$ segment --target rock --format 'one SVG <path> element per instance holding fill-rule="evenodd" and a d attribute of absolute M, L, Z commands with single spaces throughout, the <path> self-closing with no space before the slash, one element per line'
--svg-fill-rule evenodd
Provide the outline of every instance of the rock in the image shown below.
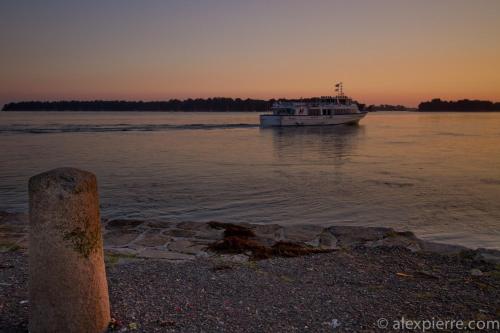
<path fill-rule="evenodd" d="M 233 255 L 227 254 L 223 255 L 219 255 L 216 257 L 215 258 L 217 262 L 219 262 L 226 263 L 224 262 L 231 263 L 239 263 L 237 264 L 245 263 L 249 261 L 249 257 L 243 254 L 235 254 Z"/>
<path fill-rule="evenodd" d="M 24 213 L 16 213 L 4 212 L 0 212 L 0 226 L 5 224 L 13 226 L 14 225 L 18 225 L 27 226 L 29 222 L 29 215 Z"/>
<path fill-rule="evenodd" d="M 339 246 L 347 247 L 359 245 L 363 244 L 369 241 L 376 241 L 382 239 L 390 234 L 395 232 L 392 228 L 374 227 L 345 226 L 333 226 L 328 228 L 328 230 L 332 235 L 336 237 Z"/>
<path fill-rule="evenodd" d="M 222 229 L 212 229 L 212 228 L 209 230 L 201 230 L 196 233 L 196 238 L 207 240 L 216 241 L 222 239 L 224 236 L 224 230 Z"/>
<path fill-rule="evenodd" d="M 137 227 L 144 223 L 145 222 L 141 220 L 125 219 L 116 219 L 110 221 L 106 223 L 106 228 L 109 229 L 132 229 Z"/>
<path fill-rule="evenodd" d="M 13 232 L 12 233 L 6 232 L 0 232 L 0 244 L 16 244 L 20 241 L 25 238 L 26 234 L 25 233 L 21 233 Z"/>
<path fill-rule="evenodd" d="M 105 250 L 105 254 L 109 255 L 124 256 L 132 257 L 137 255 L 138 251 L 134 249 L 128 248 L 115 248 L 111 249 Z"/>
<path fill-rule="evenodd" d="M 200 253 L 205 252 L 207 251 L 207 247 L 208 246 L 204 245 L 195 244 L 187 250 L 185 253 L 198 255 Z"/>
<path fill-rule="evenodd" d="M 166 221 L 147 221 L 146 224 L 147 227 L 157 229 L 166 229 L 171 227 L 175 224 L 174 223 Z"/>
<path fill-rule="evenodd" d="M 463 251 L 467 249 L 463 246 L 453 245 L 426 241 L 422 241 L 420 242 L 422 250 L 426 252 L 437 253 L 445 255 L 455 255 L 459 254 Z"/>
<path fill-rule="evenodd" d="M 190 241 L 186 240 L 178 240 L 170 243 L 168 245 L 169 250 L 174 251 L 172 252 L 177 252 L 189 254 L 196 254 L 202 251 L 207 247 L 202 245 L 197 245 Z"/>
<path fill-rule="evenodd" d="M 205 225 L 205 223 L 197 222 L 187 221 L 185 222 L 181 222 L 177 224 L 177 228 L 182 229 L 193 230 L 197 230 L 204 227 Z"/>
<path fill-rule="evenodd" d="M 180 237 L 184 238 L 193 237 L 196 235 L 196 231 L 183 229 L 168 229 L 163 232 L 163 234 L 168 235 L 174 237 Z"/>
<path fill-rule="evenodd" d="M 171 237 L 163 235 L 160 230 L 154 229 L 150 230 L 148 230 L 143 233 L 140 238 L 135 241 L 134 244 L 149 247 L 153 247 L 160 246 L 164 245 L 171 240 Z"/>
<path fill-rule="evenodd" d="M 110 307 L 104 261 L 96 177 L 91 173 L 71 168 L 60 168 L 34 176 L 29 181 L 30 216 L 29 251 L 29 295 L 30 310 L 29 332 L 105 332 L 110 321 Z"/>
<path fill-rule="evenodd" d="M 391 237 L 387 237 L 379 240 L 366 242 L 364 245 L 368 247 L 400 247 L 405 248 L 413 252 L 417 252 L 421 250 L 420 244 L 418 239 L 414 237 L 400 236 L 393 236 Z"/>
<path fill-rule="evenodd" d="M 148 248 L 143 251 L 137 255 L 138 257 L 143 258 L 157 259 L 176 260 L 191 260 L 195 258 L 194 256 L 175 252 L 173 252 L 166 250 Z"/>
<path fill-rule="evenodd" d="M 330 233 L 326 230 L 323 230 L 316 238 L 308 242 L 306 242 L 306 244 L 317 248 L 324 249 L 336 249 L 337 247 L 337 241 L 335 237 Z"/>
<path fill-rule="evenodd" d="M 476 254 L 474 258 L 475 261 L 481 261 L 490 263 L 495 265 L 500 264 L 500 251 L 496 250 L 486 249 L 481 248 L 476 250 Z"/>
<path fill-rule="evenodd" d="M 0 212 L 0 252 L 10 251 L 14 249 L 23 248 L 27 248 L 28 220 L 28 214 Z"/>
<path fill-rule="evenodd" d="M 324 229 L 323 227 L 315 225 L 292 225 L 283 227 L 284 233 L 284 239 L 282 239 L 286 241 L 297 242 L 309 242 L 315 239 Z"/>
<path fill-rule="evenodd" d="M 210 257 L 210 254 L 208 252 L 202 251 L 200 253 L 199 251 L 196 255 L 197 258 L 206 258 Z"/>
<path fill-rule="evenodd" d="M 106 247 L 110 246 L 114 246 L 118 247 L 122 246 L 126 246 L 137 238 L 141 233 L 140 231 L 134 230 L 115 230 L 113 231 L 107 232 L 104 237 L 105 237 L 105 243 Z"/>
<path fill-rule="evenodd" d="M 202 245 L 206 247 L 207 246 L 212 244 L 217 240 L 203 239 L 195 238 L 191 238 L 190 241 L 197 245 Z"/>
<path fill-rule="evenodd" d="M 253 225 L 252 228 L 257 237 L 266 238 L 274 240 L 283 240 L 280 238 L 283 233 L 282 232 L 283 227 L 279 225 L 275 224 L 261 224 L 257 225 Z"/>
<path fill-rule="evenodd" d="M 319 236 L 314 239 L 310 241 L 304 243 L 308 245 L 309 245 L 313 247 L 319 247 L 320 245 L 320 241 Z"/>
<path fill-rule="evenodd" d="M 334 236 L 330 233 L 326 231 L 323 231 L 319 236 L 319 247 L 322 249 L 333 249 L 337 248 L 337 240 L 335 236 Z"/>
<path fill-rule="evenodd" d="M 481 270 L 477 269 L 471 269 L 470 272 L 471 275 L 474 276 L 482 276 L 483 274 L 483 272 Z"/>
<path fill-rule="evenodd" d="M 127 263 L 133 261 L 138 260 L 137 255 L 137 251 L 127 248 L 119 248 L 117 249 L 105 250 L 105 261 L 107 266 L 113 266 L 119 264 Z"/>

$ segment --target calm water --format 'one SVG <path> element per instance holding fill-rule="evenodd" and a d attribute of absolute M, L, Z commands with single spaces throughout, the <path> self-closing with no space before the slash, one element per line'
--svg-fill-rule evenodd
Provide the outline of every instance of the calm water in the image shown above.
<path fill-rule="evenodd" d="M 257 113 L 0 113 L 0 210 L 27 211 L 27 181 L 30 176 L 59 166 L 72 166 L 92 171 L 98 175 L 103 217 L 158 218 L 177 220 L 277 223 L 285 224 L 302 223 L 387 226 L 414 231 L 423 238 L 475 247 L 500 248 L 500 113 L 465 114 L 461 113 L 424 114 L 416 113 L 371 113 L 356 127 L 259 129 Z"/>

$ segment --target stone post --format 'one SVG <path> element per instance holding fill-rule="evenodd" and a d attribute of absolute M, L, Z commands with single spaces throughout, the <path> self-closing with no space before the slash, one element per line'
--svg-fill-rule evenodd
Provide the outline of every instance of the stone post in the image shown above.
<path fill-rule="evenodd" d="M 48 332 L 59 332 L 92 333 L 103 332 L 107 329 L 110 319 L 109 297 L 104 262 L 96 176 L 91 173 L 72 168 L 59 168 L 31 177 L 29 182 L 30 225 L 29 238 L 29 288 L 30 316 L 29 329 L 31 333 Z"/>

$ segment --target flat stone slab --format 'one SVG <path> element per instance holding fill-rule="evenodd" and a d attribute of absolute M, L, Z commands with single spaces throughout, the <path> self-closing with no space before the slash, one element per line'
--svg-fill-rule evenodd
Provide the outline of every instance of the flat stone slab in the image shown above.
<path fill-rule="evenodd" d="M 19 224 L 24 225 L 28 224 L 29 218 L 28 214 L 22 213 L 21 213 L 0 212 L 0 225 L 15 225 Z"/>
<path fill-rule="evenodd" d="M 147 230 L 143 232 L 141 236 L 136 238 L 134 244 L 143 246 L 152 247 L 161 246 L 165 245 L 170 241 L 172 240 L 172 237 L 167 236 L 162 233 L 161 229 L 150 229 L 152 230 Z"/>
<path fill-rule="evenodd" d="M 130 243 L 137 239 L 141 232 L 136 230 L 120 230 L 118 229 L 105 233 L 104 238 L 104 243 L 105 247 L 108 246 L 116 246 L 114 247 L 126 246 Z"/>
<path fill-rule="evenodd" d="M 408 249 L 413 252 L 417 252 L 423 250 L 418 239 L 412 237 L 408 237 L 403 235 L 404 236 L 393 236 L 387 237 L 374 241 L 369 241 L 365 243 L 365 246 L 372 247 L 403 247 Z"/>
<path fill-rule="evenodd" d="M 168 229 L 163 232 L 166 236 L 167 235 L 174 237 L 178 237 L 183 238 L 193 237 L 196 235 L 196 231 L 192 230 L 180 229 Z"/>
<path fill-rule="evenodd" d="M 27 244 L 28 226 L 29 218 L 28 214 L 18 213 L 0 212 L 0 252 L 3 252 L 27 248 Z"/>
<path fill-rule="evenodd" d="M 155 249 L 145 249 L 145 250 L 137 254 L 137 257 L 141 258 L 158 259 L 175 260 L 173 261 L 186 260 L 191 260 L 195 258 L 193 257 L 195 256 L 186 254 L 168 251 L 167 250 Z"/>
<path fill-rule="evenodd" d="M 223 238 L 224 230 L 219 229 L 207 228 L 212 230 L 200 230 L 195 234 L 196 238 L 210 241 L 214 241 L 219 240 Z"/>
<path fill-rule="evenodd" d="M 493 250 L 487 249 L 478 249 L 474 258 L 475 260 L 487 262 L 492 263 L 498 265 L 500 265 L 500 251 Z"/>
<path fill-rule="evenodd" d="M 149 221 L 118 219 L 120 220 L 103 220 L 104 244 L 106 253 L 112 255 L 129 259 L 133 258 L 154 259 L 175 261 L 217 256 L 225 261 L 243 262 L 249 259 L 249 255 L 244 254 L 232 255 L 219 255 L 209 251 L 208 246 L 223 239 L 225 230 L 220 225 L 201 222 L 190 222 Z M 377 227 L 344 226 L 292 225 L 284 226 L 276 224 L 245 224 L 238 224 L 249 229 L 255 234 L 254 240 L 266 246 L 272 246 L 278 242 L 288 242 L 304 244 L 322 250 L 348 249 L 356 246 L 379 247 L 392 247 L 405 248 L 414 252 L 428 252 L 446 255 L 461 255 L 465 252 L 474 260 L 500 264 L 500 251 L 485 249 L 472 250 L 459 246 L 436 243 L 420 240 L 412 232 L 398 232 L 390 228 Z M 20 248 L 27 248 L 28 214 L 0 212 L 0 251 L 8 251 Z"/>
<path fill-rule="evenodd" d="M 460 253 L 463 251 L 468 250 L 467 248 L 463 246 L 446 244 L 441 243 L 437 243 L 426 241 L 421 241 L 420 244 L 422 251 L 438 253 L 450 255 L 455 255 Z"/>
<path fill-rule="evenodd" d="M 318 235 L 322 233 L 324 229 L 324 227 L 316 225 L 293 225 L 289 226 L 283 226 L 283 234 L 277 234 L 284 240 L 295 242 L 302 242 L 306 243 L 312 241 L 319 236 Z"/>
<path fill-rule="evenodd" d="M 163 229 L 168 228 L 175 224 L 171 222 L 167 221 L 146 221 L 145 224 L 146 227 L 153 229 Z"/>
<path fill-rule="evenodd" d="M 183 253 L 188 254 L 196 254 L 202 251 L 207 247 L 202 245 L 197 245 L 194 243 L 188 240 L 176 240 L 171 242 L 168 245 L 168 249 L 173 252 Z"/>
<path fill-rule="evenodd" d="M 318 246 L 322 249 L 334 249 L 338 248 L 337 242 L 338 244 L 338 242 L 336 237 L 326 230 L 324 230 L 317 236 L 318 242 Z"/>
<path fill-rule="evenodd" d="M 387 237 L 391 233 L 395 232 L 392 228 L 374 227 L 344 226 L 333 226 L 328 228 L 328 230 L 331 234 L 335 236 L 338 241 L 340 246 L 348 247 L 362 244 L 368 241 L 376 241 Z"/>
<path fill-rule="evenodd" d="M 123 219 L 114 219 L 116 220 L 107 221 L 109 222 L 105 223 L 105 228 L 108 229 L 126 229 L 135 228 L 139 226 L 145 222 L 141 220 Z"/>

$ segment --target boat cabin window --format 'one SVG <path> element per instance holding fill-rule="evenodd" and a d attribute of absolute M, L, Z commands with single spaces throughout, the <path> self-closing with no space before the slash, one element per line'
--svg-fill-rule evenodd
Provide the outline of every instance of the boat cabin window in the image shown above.
<path fill-rule="evenodd" d="M 335 114 L 348 114 L 352 113 L 350 109 L 340 108 L 342 109 L 337 109 L 335 112 Z"/>
<path fill-rule="evenodd" d="M 321 114 L 319 109 L 309 109 L 308 114 L 308 115 L 315 116 L 319 116 Z"/>
<path fill-rule="evenodd" d="M 283 109 L 278 109 L 274 111 L 274 114 L 277 115 L 293 115 L 295 114 L 295 110 L 292 108 L 281 108 Z"/>

